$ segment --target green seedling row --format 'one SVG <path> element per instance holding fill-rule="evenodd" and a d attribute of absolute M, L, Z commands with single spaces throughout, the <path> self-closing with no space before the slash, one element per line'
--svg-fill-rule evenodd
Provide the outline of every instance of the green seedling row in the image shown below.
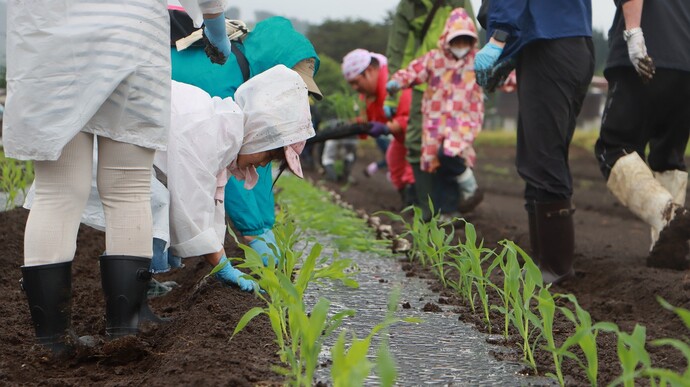
<path fill-rule="evenodd" d="M 524 250 L 510 241 L 501 241 L 496 249 L 487 249 L 477 238 L 474 226 L 460 218 L 442 223 L 438 214 L 425 223 L 418 208 L 408 208 L 412 213 L 412 220 L 408 221 L 398 214 L 382 212 L 394 221 L 403 223 L 405 231 L 402 236 L 411 238 L 413 243 L 408 257 L 431 269 L 445 287 L 453 289 L 476 313 L 477 297 L 487 326 L 491 332 L 490 310 L 503 315 L 502 335 L 507 339 L 513 331 L 521 337 L 520 348 L 523 362 L 539 375 L 534 353 L 545 350 L 552 355 L 554 372 L 544 372 L 562 386 L 567 385 L 562 369 L 564 359 L 572 360 L 581 368 L 592 386 L 598 386 L 597 337 L 600 331 L 615 334 L 617 339 L 617 352 L 622 373 L 609 386 L 633 386 L 643 383 L 653 386 L 690 386 L 690 342 L 676 339 L 647 340 L 645 326 L 638 325 L 629 333 L 623 331 L 613 322 L 593 322 L 589 313 L 580 306 L 573 294 L 552 294 L 549 284 L 544 284 L 539 268 Z M 653 366 L 647 349 L 651 346 L 672 346 L 686 357 L 688 366 L 683 373 Z M 554 336 L 554 322 L 561 315 L 574 326 L 574 332 L 559 345 Z M 680 318 L 690 332 L 690 311 L 671 305 L 659 297 L 659 303 Z M 465 240 L 455 242 L 455 225 L 465 222 Z M 488 292 L 498 295 L 499 304 L 490 304 Z M 493 283 L 490 278 L 500 278 L 501 283 Z"/>
<path fill-rule="evenodd" d="M 358 283 L 352 278 L 357 269 L 350 259 L 344 258 L 337 252 L 331 256 L 322 255 L 323 246 L 309 241 L 300 230 L 303 225 L 332 234 L 342 233 L 341 238 L 351 238 L 351 243 L 341 242 L 338 246 L 352 250 L 371 250 L 384 252 L 383 244 L 377 243 L 362 221 L 351 212 L 324 200 L 325 194 L 296 179 L 286 178 L 280 180 L 279 210 L 274 228 L 277 245 L 272 247 L 279 261 L 272 260 L 265 267 L 261 258 L 254 250 L 235 239 L 245 254 L 244 260 L 234 259 L 236 266 L 248 272 L 247 277 L 256 280 L 261 290 L 255 293 L 266 305 L 251 309 L 242 316 L 233 333 L 233 337 L 242 330 L 257 316 L 264 315 L 268 317 L 279 348 L 278 354 L 282 363 L 275 371 L 285 376 L 287 386 L 313 386 L 314 374 L 324 342 L 340 328 L 345 318 L 353 316 L 356 312 L 350 308 L 331 314 L 329 300 L 321 298 L 309 309 L 304 300 L 304 294 L 311 284 L 327 281 L 336 281 L 352 288 L 358 288 Z M 372 339 L 377 335 L 386 333 L 389 326 L 398 322 L 414 323 L 418 320 L 394 318 L 394 314 L 399 294 L 395 291 L 389 302 L 388 312 L 384 321 L 374 326 L 369 334 L 361 340 L 347 330 L 341 330 L 331 352 L 332 361 L 331 376 L 334 386 L 361 386 L 374 369 L 382 386 L 394 386 L 397 373 L 394 360 L 388 348 L 388 341 L 383 339 L 379 345 L 375 364 L 368 359 Z M 296 250 L 295 243 L 307 240 L 307 246 Z"/>
<path fill-rule="evenodd" d="M 358 217 L 354 212 L 333 203 L 328 194 L 312 185 L 291 176 L 280 177 L 276 185 L 281 192 L 277 199 L 280 207 L 284 209 L 286 213 L 290 213 L 292 221 L 296 222 L 303 230 L 313 230 L 331 235 L 335 246 L 340 252 L 351 251 L 358 251 L 386 255 L 390 255 L 390 241 L 377 240 L 374 232 L 369 228 L 364 220 Z"/>

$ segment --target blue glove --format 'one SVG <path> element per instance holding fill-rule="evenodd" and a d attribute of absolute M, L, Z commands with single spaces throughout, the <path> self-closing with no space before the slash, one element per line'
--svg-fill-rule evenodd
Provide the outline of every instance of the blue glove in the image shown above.
<path fill-rule="evenodd" d="M 271 246 L 274 246 L 277 250 L 277 243 L 274 235 L 271 229 L 268 229 L 261 234 L 256 236 L 256 238 L 249 242 L 249 246 L 259 254 L 262 259 L 264 266 L 268 266 L 269 260 L 270 259 L 278 265 L 279 259 L 274 253 Z"/>
<path fill-rule="evenodd" d="M 369 124 L 370 128 L 368 132 L 372 137 L 378 137 L 382 135 L 386 135 L 390 133 L 390 129 L 385 124 L 378 122 L 372 122 Z"/>
<path fill-rule="evenodd" d="M 386 89 L 389 94 L 394 94 L 398 92 L 401 88 L 401 87 L 400 83 L 394 80 L 389 80 L 386 85 Z"/>
<path fill-rule="evenodd" d="M 474 65 L 477 82 L 480 86 L 486 86 L 488 82 L 491 70 L 504 49 L 493 43 L 487 43 L 476 55 L 474 61 Z"/>
<path fill-rule="evenodd" d="M 397 111 L 398 110 L 394 107 L 388 105 L 384 105 L 384 112 L 387 119 L 390 120 L 394 117 Z"/>
<path fill-rule="evenodd" d="M 253 292 L 255 288 L 258 289 L 258 284 L 254 281 L 243 278 L 244 273 L 233 267 L 231 263 L 226 256 L 223 256 L 218 265 L 219 266 L 226 264 L 222 269 L 215 273 L 217 279 L 227 284 L 237 286 L 244 291 Z"/>
<path fill-rule="evenodd" d="M 207 46 L 205 50 L 207 55 L 213 63 L 224 64 L 231 53 L 231 47 L 229 39 L 227 35 L 225 23 L 225 18 L 224 13 L 214 18 L 208 19 L 204 19 L 204 33 L 209 42 L 212 47 Z"/>

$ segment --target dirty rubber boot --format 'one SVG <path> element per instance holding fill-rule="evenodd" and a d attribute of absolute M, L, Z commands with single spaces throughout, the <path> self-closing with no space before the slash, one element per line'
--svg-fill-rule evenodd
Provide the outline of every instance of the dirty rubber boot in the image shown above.
<path fill-rule="evenodd" d="M 673 196 L 673 203 L 680 207 L 685 206 L 687 185 L 688 179 L 688 172 L 677 170 L 670 170 L 663 172 L 654 172 L 654 178 Z M 652 250 L 659 237 L 659 230 L 651 226 L 651 240 L 650 251 Z"/>
<path fill-rule="evenodd" d="M 21 266 L 22 276 L 21 287 L 26 293 L 37 340 L 42 345 L 52 350 L 53 354 L 60 355 L 70 352 L 73 348 L 74 336 L 71 331 L 71 314 L 72 278 L 71 270 L 72 261 L 34 266 Z"/>
<path fill-rule="evenodd" d="M 343 171 L 343 175 L 341 178 L 342 181 L 346 183 L 350 183 L 352 184 L 356 183 L 356 179 L 351 174 L 354 164 L 354 160 L 352 161 L 345 160 L 344 163 Z"/>
<path fill-rule="evenodd" d="M 471 212 L 483 201 L 484 195 L 483 190 L 479 189 L 475 177 L 471 168 L 466 168 L 464 172 L 456 178 L 460 194 L 460 199 L 458 209 L 461 213 L 467 213 Z"/>
<path fill-rule="evenodd" d="M 570 199 L 548 202 L 535 202 L 535 211 L 537 238 L 536 250 L 539 256 L 537 262 L 542 274 L 544 282 L 555 284 L 574 275 L 573 265 L 574 259 L 574 229 L 573 216 L 574 210 Z"/>
<path fill-rule="evenodd" d="M 407 184 L 402 188 L 398 190 L 401 199 L 402 205 L 402 210 L 412 205 L 416 205 L 417 204 L 415 188 L 413 184 Z"/>
<path fill-rule="evenodd" d="M 683 270 L 689 267 L 686 257 L 689 251 L 687 242 L 690 237 L 690 231 L 687 227 L 690 223 L 690 214 L 687 209 L 674 203 L 674 198 L 669 191 L 656 180 L 648 166 L 637 153 L 631 153 L 618 159 L 611 170 L 607 186 L 620 202 L 653 228 L 660 231 L 659 240 L 655 243 L 647 260 L 647 266 Z"/>
<path fill-rule="evenodd" d="M 528 216 L 529 238 L 530 248 L 531 252 L 530 256 L 535 262 L 539 262 L 539 248 L 537 228 L 537 221 L 536 214 L 535 203 L 536 202 L 532 201 L 525 204 L 525 208 L 527 212 Z"/>
<path fill-rule="evenodd" d="M 419 162 L 409 164 L 412 166 L 415 182 L 414 186 L 415 188 L 415 195 L 417 199 L 417 205 L 422 211 L 422 217 L 425 222 L 428 222 L 432 217 L 431 208 L 430 210 L 429 202 L 432 195 L 433 183 L 433 174 L 422 171 Z"/>
<path fill-rule="evenodd" d="M 329 164 L 331 165 L 325 165 L 323 166 L 325 173 L 326 180 L 331 181 L 333 182 L 338 181 L 338 177 L 337 173 L 333 164 Z"/>
<path fill-rule="evenodd" d="M 130 256 L 100 256 L 100 263 L 101 278 L 106 304 L 106 335 L 110 338 L 117 338 L 129 335 L 136 335 L 139 331 L 139 323 L 144 320 L 153 321 L 161 320 L 149 308 L 147 302 L 147 292 L 151 274 L 149 270 L 150 259 Z"/>

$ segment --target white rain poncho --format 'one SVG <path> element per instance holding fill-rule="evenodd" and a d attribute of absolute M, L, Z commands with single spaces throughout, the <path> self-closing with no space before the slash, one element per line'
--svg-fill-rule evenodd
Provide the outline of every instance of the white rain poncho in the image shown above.
<path fill-rule="evenodd" d="M 20 159 L 57 160 L 64 146 L 81 130 L 119 141 L 157 150 L 165 149 L 170 115 L 170 28 L 166 0 L 95 1 L 91 0 L 27 1 L 9 0 L 7 6 L 7 97 L 3 133 L 4 152 L 7 156 Z M 187 11 L 197 15 L 222 11 L 226 1 L 214 0 L 184 0 Z"/>
<path fill-rule="evenodd" d="M 239 153 L 254 153 L 279 148 L 308 139 L 315 134 L 311 121 L 307 88 L 299 75 L 285 66 L 279 65 L 254 77 L 238 88 L 236 95 L 237 104 L 230 98 L 211 97 L 201 89 L 183 83 L 173 82 L 172 103 L 172 121 L 168 152 L 157 152 L 153 163 L 167 175 L 168 188 L 170 192 L 170 218 L 171 250 L 174 255 L 185 257 L 195 256 L 221 251 L 226 230 L 224 205 L 215 201 L 224 197 L 223 190 L 228 174 L 239 175 L 239 171 L 229 168 Z"/>
<path fill-rule="evenodd" d="M 170 222 L 171 250 L 174 255 L 184 257 L 197 256 L 221 250 L 225 232 L 225 217 L 223 205 L 216 205 L 214 198 L 217 184 L 217 176 L 222 173 L 239 152 L 243 136 L 243 114 L 239 107 L 231 98 L 210 97 L 208 93 L 194 86 L 173 81 L 172 86 L 172 119 L 168 150 L 157 152 L 154 159 L 154 165 L 166 174 L 171 201 L 170 206 Z"/>

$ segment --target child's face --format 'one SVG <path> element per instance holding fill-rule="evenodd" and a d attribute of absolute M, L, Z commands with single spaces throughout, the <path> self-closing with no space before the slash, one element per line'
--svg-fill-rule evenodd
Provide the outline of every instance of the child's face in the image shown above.
<path fill-rule="evenodd" d="M 259 166 L 264 167 L 270 162 L 274 160 L 281 160 L 285 158 L 283 149 L 281 148 L 249 154 L 242 154 L 238 155 L 237 160 L 237 165 L 240 169 L 244 169 L 251 166 L 257 167 Z"/>
<path fill-rule="evenodd" d="M 471 48 L 474 42 L 474 39 L 470 36 L 459 36 L 452 39 L 449 44 L 451 48 L 460 49 Z"/>

